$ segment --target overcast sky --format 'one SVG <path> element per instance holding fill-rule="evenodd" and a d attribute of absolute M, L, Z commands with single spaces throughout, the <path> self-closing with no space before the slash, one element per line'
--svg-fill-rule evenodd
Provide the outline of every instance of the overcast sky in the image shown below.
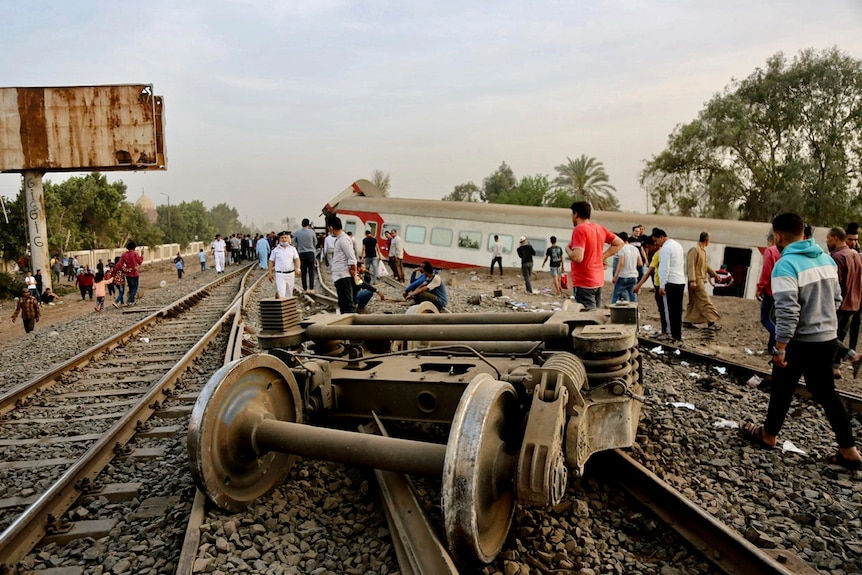
<path fill-rule="evenodd" d="M 637 182 L 645 161 L 662 150 L 675 125 L 691 121 L 709 98 L 736 78 L 745 78 L 779 50 L 791 56 L 804 48 L 826 49 L 833 46 L 862 59 L 862 0 L 708 0 L 429 1 L 251 0 L 218 1 L 66 2 L 0 0 L 3 17 L 0 21 L 0 83 L 4 86 L 43 86 L 150 83 L 165 100 L 168 167 L 167 172 L 109 174 L 129 185 L 128 198 L 136 201 L 142 190 L 157 203 L 201 200 L 209 207 L 224 201 L 237 208 L 244 223 L 279 223 L 285 216 L 315 218 L 327 200 L 377 168 L 391 174 L 392 196 L 439 199 L 463 182 L 480 182 L 505 160 L 517 175 L 554 174 L 554 166 L 585 153 L 603 162 L 625 211 L 645 211 L 646 195 Z M 0 194 L 14 198 L 21 180 L 17 174 L 0 174 Z M 46 177 L 57 183 L 69 176 L 55 173 Z"/>

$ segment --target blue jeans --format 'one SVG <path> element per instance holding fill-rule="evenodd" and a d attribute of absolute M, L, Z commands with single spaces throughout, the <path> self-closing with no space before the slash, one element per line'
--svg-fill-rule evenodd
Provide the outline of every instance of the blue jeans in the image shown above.
<path fill-rule="evenodd" d="M 611 304 L 615 303 L 623 299 L 630 302 L 637 302 L 637 297 L 633 290 L 637 282 L 637 278 L 618 278 L 617 282 L 614 285 L 614 287 Z"/>
<path fill-rule="evenodd" d="M 368 283 L 375 283 L 377 278 L 377 257 L 364 257 L 366 272 L 370 275 L 371 281 Z"/>
<path fill-rule="evenodd" d="M 116 303 L 121 304 L 123 303 L 124 294 L 125 290 L 125 285 L 117 285 L 116 287 L 118 292 L 118 296 L 115 300 Z"/>
<path fill-rule="evenodd" d="M 360 310 L 364 309 L 372 298 L 373 294 L 370 290 L 360 289 L 355 295 L 355 300 L 356 308 Z"/>
<path fill-rule="evenodd" d="M 126 278 L 127 285 L 129 289 L 129 293 L 127 303 L 131 304 L 135 302 L 135 297 L 138 290 L 139 282 L 139 276 L 132 277 L 128 276 Z"/>

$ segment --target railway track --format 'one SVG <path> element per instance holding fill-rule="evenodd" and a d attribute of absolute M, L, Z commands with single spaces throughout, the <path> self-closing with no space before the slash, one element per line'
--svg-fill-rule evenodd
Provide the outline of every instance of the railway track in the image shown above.
<path fill-rule="evenodd" d="M 687 496 L 672 488 L 653 473 L 634 462 L 627 456 L 617 453 L 607 453 L 595 458 L 591 463 L 592 468 L 610 471 L 608 480 L 629 479 L 622 486 L 654 511 L 662 520 L 675 527 L 682 527 L 681 536 L 715 565 L 714 569 L 729 573 L 805 573 L 805 565 L 798 562 L 793 553 L 783 552 L 769 553 L 759 549 L 740 536 L 735 529 L 723 526 L 721 522 L 701 509 L 702 502 L 693 507 Z M 393 499 L 399 503 L 389 506 L 387 513 L 395 520 L 389 523 L 393 542 L 407 542 L 407 549 L 394 545 L 391 549 L 377 548 L 382 553 L 396 552 L 402 572 L 429 573 L 441 572 L 441 563 L 431 563 L 434 567 L 408 569 L 402 556 L 417 556 L 417 551 L 409 545 L 425 536 L 411 535 L 410 526 L 405 524 L 404 515 L 414 513 L 403 499 Z M 192 519 L 186 530 L 187 538 L 183 545 L 179 538 L 171 542 L 178 547 L 182 544 L 184 551 L 178 563 L 177 573 L 186 573 L 201 569 L 201 564 L 196 565 L 196 552 L 200 547 L 201 524 L 213 523 L 217 521 L 212 511 L 204 506 L 204 497 L 198 494 L 191 515 Z M 230 330 L 233 340 L 225 345 L 228 350 L 224 357 L 219 359 L 219 364 L 249 352 L 247 348 L 243 351 L 242 325 L 237 317 Z M 174 409 L 178 412 L 187 411 L 196 394 L 192 391 L 185 391 L 166 398 L 155 415 Z M 744 381 L 756 373 L 765 380 L 768 374 L 743 366 L 733 366 L 725 362 L 717 365 L 727 368 L 735 380 Z M 553 560 L 541 556 L 537 558 L 525 556 L 524 562 L 532 565 L 541 572 L 550 572 L 558 567 Z M 716 358 L 696 355 L 689 350 L 682 350 L 680 358 L 701 361 L 710 366 L 716 364 Z M 170 417 L 160 418 L 152 430 L 151 439 L 157 439 L 160 432 L 169 426 Z M 137 458 L 126 452 L 122 465 L 115 462 L 114 467 L 135 467 Z M 162 501 L 153 512 L 165 514 L 170 512 L 170 506 L 178 504 L 174 501 Z M 419 509 L 435 505 L 434 497 L 430 502 L 421 496 L 423 489 L 419 489 L 420 495 Z M 642 348 L 649 349 L 659 344 L 650 340 L 642 340 Z M 503 553 L 507 560 L 518 555 L 518 551 L 508 550 Z M 138 338 L 149 336 L 136 333 L 126 337 L 143 344 Z M 95 492 L 85 491 L 85 498 L 105 497 Z M 263 508 L 284 505 L 277 500 L 264 504 Z M 406 491 L 401 487 L 395 488 L 403 495 L 415 490 L 408 486 Z M 431 546 L 432 561 L 437 561 L 439 557 Z M 305 525 L 298 532 L 316 529 Z M 55 533 L 57 541 L 61 541 L 64 536 L 60 533 Z M 146 439 L 148 431 L 142 431 L 138 436 Z M 65 530 L 62 522 L 53 529 Z M 154 566 L 150 572 L 165 572 Z M 177 473 L 186 473 L 185 469 L 178 469 Z M 324 560 L 318 560 L 316 565 L 321 565 Z M 448 572 L 456 573 L 453 566 Z M 5 557 L 0 547 L 0 557 Z M 253 532 L 243 536 L 252 537 Z M 444 558 L 442 565 L 448 565 Z M 319 508 L 314 513 L 322 513 Z M 418 521 L 427 524 L 428 520 Z M 298 478 L 302 482 L 303 474 Z M 354 474 L 352 481 L 357 481 Z M 502 563 L 497 568 L 502 570 Z M 562 569 L 567 568 L 565 562 Z"/>
<path fill-rule="evenodd" d="M 760 369 L 747 365 L 717 357 L 696 352 L 689 348 L 676 346 L 668 343 L 645 337 L 639 337 L 640 343 L 644 349 L 653 349 L 658 346 L 677 356 L 681 360 L 688 360 L 724 369 L 728 375 L 740 384 L 750 381 L 752 377 L 756 377 L 763 385 L 768 386 L 772 378 L 771 371 Z M 862 395 L 855 393 L 839 390 L 838 392 L 848 409 L 854 413 L 862 413 Z M 812 398 L 803 380 L 797 385 L 797 394 L 807 399 Z"/>
<path fill-rule="evenodd" d="M 133 481 L 103 483 L 102 470 L 129 467 L 131 478 L 137 461 L 159 459 L 160 447 L 127 448 L 130 442 L 158 441 L 177 432 L 176 418 L 187 416 L 194 392 L 173 393 L 177 383 L 222 331 L 226 322 L 241 311 L 240 303 L 248 283 L 248 268 L 240 268 L 179 300 L 146 316 L 138 323 L 0 396 L 0 433 L 4 439 L 0 443 L 4 453 L 2 468 L 4 483 L 20 488 L 0 501 L 0 558 L 4 570 L 10 570 L 38 544 L 63 543 L 82 537 L 98 538 L 113 530 L 111 520 L 89 520 L 79 501 L 83 497 L 108 501 L 136 497 L 142 483 Z M 78 513 L 70 518 L 66 512 L 77 505 Z"/>

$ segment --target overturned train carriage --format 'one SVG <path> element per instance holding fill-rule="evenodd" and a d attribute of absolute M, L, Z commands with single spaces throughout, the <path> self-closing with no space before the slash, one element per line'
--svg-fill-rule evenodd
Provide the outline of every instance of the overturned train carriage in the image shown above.
<path fill-rule="evenodd" d="M 262 330 L 258 340 L 269 351 L 227 364 L 212 377 L 195 405 L 188 440 L 192 474 L 209 499 L 225 510 L 239 510 L 285 481 L 296 455 L 442 478 L 442 504 L 448 547 L 458 560 L 490 562 L 502 550 L 516 505 L 554 505 L 563 498 L 569 474 L 580 474 L 592 452 L 633 444 L 643 399 L 642 366 L 637 347 L 637 307 L 624 303 L 607 310 L 584 312 L 577 307 L 555 313 L 439 314 L 417 305 L 404 315 L 317 315 L 301 321 L 295 299 L 261 301 Z M 382 419 L 451 424 L 447 445 L 350 432 L 323 426 L 347 418 L 369 419 L 374 416 Z"/>

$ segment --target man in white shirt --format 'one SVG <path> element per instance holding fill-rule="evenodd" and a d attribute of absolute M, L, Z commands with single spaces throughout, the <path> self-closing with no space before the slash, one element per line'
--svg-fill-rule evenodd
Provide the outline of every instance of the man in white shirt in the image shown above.
<path fill-rule="evenodd" d="M 393 274 L 398 282 L 404 282 L 405 280 L 402 261 L 404 256 L 403 241 L 398 233 L 398 230 L 393 228 L 390 232 L 391 232 L 389 249 L 389 253 Z"/>
<path fill-rule="evenodd" d="M 671 332 L 671 338 L 676 343 L 682 343 L 682 319 L 684 294 L 686 279 L 684 250 L 679 243 L 668 237 L 665 231 L 659 228 L 653 228 L 652 236 L 656 244 L 660 246 L 658 271 L 659 279 L 659 293 L 663 298 L 666 316 Z"/>
<path fill-rule="evenodd" d="M 225 260 L 226 243 L 222 238 L 220 234 L 217 234 L 211 246 L 211 248 L 215 262 L 215 269 L 217 274 L 224 272 Z"/>
<path fill-rule="evenodd" d="M 342 222 L 336 215 L 327 219 L 327 226 L 333 237 L 332 244 L 333 249 L 330 261 L 330 269 L 333 281 L 338 297 L 339 310 L 343 314 L 356 312 L 354 300 L 354 293 L 353 284 L 356 280 L 357 261 L 353 241 L 343 230 Z"/>
<path fill-rule="evenodd" d="M 495 264 L 499 265 L 500 277 L 504 276 L 503 275 L 502 259 L 503 253 L 503 246 L 499 239 L 499 235 L 494 235 L 494 242 L 492 246 L 492 252 L 493 256 L 490 268 L 490 275 L 493 276 L 493 270 Z"/>
<path fill-rule="evenodd" d="M 296 249 L 291 243 L 291 236 L 289 232 L 284 231 L 279 234 L 279 243 L 272 251 L 269 257 L 268 272 L 269 282 L 275 281 L 278 298 L 288 298 L 293 297 L 293 292 L 296 276 L 301 273 L 301 267 L 299 255 Z"/>
<path fill-rule="evenodd" d="M 638 270 L 642 267 L 643 263 L 639 249 L 635 246 L 636 238 L 627 236 L 624 232 L 618 235 L 627 242 L 620 251 L 616 260 L 613 279 L 614 287 L 611 304 L 615 303 L 623 299 L 630 302 L 636 302 L 638 297 L 634 293 L 634 287 L 638 280 Z"/>

